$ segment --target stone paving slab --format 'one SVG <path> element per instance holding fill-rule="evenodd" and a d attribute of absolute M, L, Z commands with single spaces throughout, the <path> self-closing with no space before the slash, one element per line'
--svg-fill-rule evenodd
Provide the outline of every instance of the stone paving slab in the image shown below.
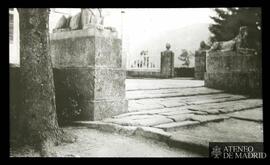
<path fill-rule="evenodd" d="M 193 136 L 194 135 L 182 134 L 181 132 L 177 132 L 179 133 L 172 134 L 167 142 L 168 145 L 172 147 L 176 147 L 184 149 L 193 151 L 194 152 L 200 153 L 202 155 L 208 156 L 208 154 L 209 140 L 205 138 Z"/>
<path fill-rule="evenodd" d="M 169 132 L 171 131 L 175 131 L 180 128 L 189 126 L 193 126 L 200 123 L 201 122 L 196 121 L 192 121 L 188 120 L 188 121 L 175 122 L 163 124 L 157 125 L 153 127 L 158 128 L 159 128 Z"/>
<path fill-rule="evenodd" d="M 179 107 L 189 105 L 196 105 L 201 104 L 216 103 L 230 101 L 238 100 L 243 99 L 247 99 L 247 97 L 239 95 L 234 95 L 222 93 L 222 94 L 201 95 L 190 96 L 184 97 L 168 97 L 163 99 L 157 98 L 147 99 L 133 100 L 129 100 L 129 107 L 128 111 L 136 111 L 152 109 L 158 109 L 168 107 Z"/>
<path fill-rule="evenodd" d="M 128 107 L 129 107 L 128 111 L 136 111 L 140 110 L 155 109 L 160 109 L 165 107 L 165 106 L 158 103 L 161 101 L 157 100 L 143 100 L 139 101 L 135 100 L 129 100 Z"/>
<path fill-rule="evenodd" d="M 180 114 L 168 116 L 168 118 L 173 119 L 174 123 L 175 122 L 183 121 L 190 120 L 196 115 L 189 113 L 185 114 Z"/>
<path fill-rule="evenodd" d="M 186 112 L 186 108 L 180 107 L 172 107 L 174 108 L 169 108 L 157 109 L 145 110 L 133 112 L 130 112 L 115 116 L 112 117 L 115 118 L 122 118 L 133 115 L 150 115 L 155 114 L 164 115 L 164 113 L 171 113 L 175 112 L 173 113 L 177 112 L 182 113 L 180 112 L 185 110 Z"/>
<path fill-rule="evenodd" d="M 172 135 L 169 133 L 164 131 L 164 130 L 156 128 L 150 127 L 139 127 L 135 130 L 134 134 L 137 135 L 157 140 L 164 141 L 168 140 L 168 138 Z"/>
<path fill-rule="evenodd" d="M 176 99 L 178 100 L 174 99 L 176 100 L 171 100 L 163 101 L 159 102 L 160 105 L 167 108 L 170 107 L 176 107 L 188 105 L 184 102 L 180 102 L 181 98 Z"/>
<path fill-rule="evenodd" d="M 197 125 L 193 127 L 190 129 L 183 127 L 174 132 L 172 136 L 177 136 L 178 134 L 183 135 L 183 134 L 196 137 L 198 138 L 207 139 L 208 142 L 263 142 L 263 134 L 262 123 L 260 123 L 235 119 L 227 119 L 226 121 L 222 122 L 211 122 L 201 125 Z"/>
<path fill-rule="evenodd" d="M 263 108 L 261 107 L 262 108 L 257 108 L 249 110 L 237 112 L 232 113 L 228 114 L 228 116 L 239 119 L 254 121 L 258 122 L 262 122 L 263 120 Z"/>
<path fill-rule="evenodd" d="M 104 122 L 112 123 L 117 124 L 124 126 L 153 126 L 165 124 L 173 126 L 170 128 L 165 128 L 168 130 L 175 130 L 175 128 L 185 124 L 176 123 L 178 124 L 173 123 L 175 122 L 181 122 L 190 120 L 200 122 L 198 123 L 213 122 L 227 119 L 231 117 L 235 117 L 236 114 L 231 114 L 231 112 L 241 111 L 251 109 L 262 106 L 262 100 L 258 99 L 246 99 L 244 100 L 230 101 L 219 103 L 214 103 L 208 104 L 187 106 L 179 107 L 167 108 L 152 110 L 147 110 L 135 112 L 132 112 L 116 116 L 112 118 L 104 120 Z M 220 115 L 225 113 L 230 115 Z M 256 113 L 255 109 L 254 114 Z"/>
<path fill-rule="evenodd" d="M 123 126 L 115 124 L 110 123 L 106 123 L 99 121 L 77 121 L 73 123 L 76 126 L 82 126 L 87 127 L 93 129 L 98 129 L 106 132 L 110 132 L 117 133 L 130 136 L 137 135 L 135 136 L 140 136 L 157 140 L 167 141 L 170 138 L 171 134 L 171 133 L 166 132 L 163 130 L 158 128 L 148 127 L 139 127 L 127 126 Z"/>
<path fill-rule="evenodd" d="M 191 88 L 173 89 L 160 89 L 156 90 L 138 91 L 129 91 L 126 93 L 126 97 L 128 100 L 137 99 L 157 98 L 174 97 L 179 97 L 196 95 L 211 94 L 218 93 L 222 93 L 222 90 L 211 89 L 209 88 L 203 87 L 200 87 L 196 88 Z"/>
<path fill-rule="evenodd" d="M 220 121 L 230 118 L 229 116 L 223 115 L 195 115 L 191 116 L 191 119 L 195 121 L 197 121 L 201 123 L 209 122 L 213 122 Z"/>
<path fill-rule="evenodd" d="M 123 125 L 130 125 L 137 126 L 135 125 L 146 126 L 152 126 L 156 124 L 168 123 L 173 122 L 189 120 L 191 119 L 196 121 L 203 122 L 222 120 L 227 118 L 230 116 L 219 115 L 221 114 L 252 109 L 262 106 L 262 101 L 259 99 L 250 99 L 246 100 L 230 101 L 227 102 L 196 105 L 181 107 L 168 108 L 153 110 L 134 112 L 129 113 L 117 116 L 112 119 L 105 120 L 106 122 L 110 122 Z"/>
<path fill-rule="evenodd" d="M 164 123 L 168 123 L 173 122 L 173 120 L 164 116 L 158 115 L 143 115 L 145 116 L 139 115 L 141 116 L 134 116 L 136 117 L 131 116 L 124 118 L 111 118 L 103 120 L 104 122 L 117 124 L 125 126 L 151 126 L 160 124 Z"/>
<path fill-rule="evenodd" d="M 144 90 L 155 89 L 160 88 L 158 89 L 171 88 L 178 88 L 193 87 L 197 87 L 204 86 L 204 81 L 196 80 L 177 79 L 137 79 L 126 79 L 126 89 L 127 91 L 134 90 Z"/>
<path fill-rule="evenodd" d="M 186 103 L 189 105 L 206 104 L 210 103 L 214 103 L 230 101 L 238 100 L 243 99 L 247 99 L 247 97 L 246 96 L 236 95 L 229 94 L 223 93 L 219 93 L 221 94 L 204 95 L 201 95 L 197 96 L 189 97 L 186 99 Z"/>
<path fill-rule="evenodd" d="M 197 111 L 202 111 L 206 112 L 210 114 L 227 113 L 244 110 L 248 109 L 252 109 L 262 107 L 262 100 L 260 99 L 248 99 L 244 100 L 241 100 L 224 102 L 218 103 L 202 104 L 198 105 L 188 106 L 186 107 L 190 110 Z"/>
<path fill-rule="evenodd" d="M 193 113 L 191 114 L 197 114 L 193 111 L 191 111 L 187 109 L 182 107 L 180 108 L 176 107 L 178 108 L 174 107 L 176 108 L 166 108 L 169 109 L 173 110 L 171 111 L 167 111 L 158 113 L 159 115 L 170 116 L 168 117 L 180 115 L 182 116 L 184 114 L 189 114 Z M 206 114 L 208 113 L 204 113 L 202 114 Z"/>

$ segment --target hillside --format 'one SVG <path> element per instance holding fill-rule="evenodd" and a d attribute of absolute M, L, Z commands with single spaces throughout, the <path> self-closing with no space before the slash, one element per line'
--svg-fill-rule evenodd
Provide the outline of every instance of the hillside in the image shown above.
<path fill-rule="evenodd" d="M 208 24 L 194 24 L 194 25 L 163 32 L 163 33 L 158 34 L 154 37 L 153 38 L 149 38 L 147 41 L 143 42 L 139 45 L 133 46 L 137 48 L 133 50 L 132 51 L 132 47 L 130 47 L 130 57 L 133 59 L 137 57 L 135 56 L 139 56 L 139 52 L 142 50 L 148 50 L 150 57 L 154 63 L 158 66 L 159 66 L 160 62 L 160 52 L 164 50 L 165 50 L 165 45 L 167 42 L 171 44 L 171 49 L 175 54 L 175 66 L 178 67 L 183 63 L 176 58 L 181 54 L 181 50 L 184 49 L 188 50 L 193 52 L 199 48 L 199 45 L 202 40 L 207 40 L 210 34 L 208 30 Z M 194 65 L 194 59 L 191 59 L 192 62 L 191 65 Z"/>

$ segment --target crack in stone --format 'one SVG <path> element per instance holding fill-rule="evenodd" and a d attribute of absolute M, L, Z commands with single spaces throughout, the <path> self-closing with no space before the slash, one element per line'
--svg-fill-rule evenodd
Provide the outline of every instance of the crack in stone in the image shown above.
<path fill-rule="evenodd" d="M 174 122 L 176 122 L 176 120 L 170 117 L 166 116 L 165 117 L 169 119 L 170 119 Z"/>

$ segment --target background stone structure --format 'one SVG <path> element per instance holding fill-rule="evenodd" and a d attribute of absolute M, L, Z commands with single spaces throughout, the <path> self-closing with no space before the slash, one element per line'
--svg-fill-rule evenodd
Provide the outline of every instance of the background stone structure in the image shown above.
<path fill-rule="evenodd" d="M 127 78 L 134 78 L 132 77 L 137 78 L 159 78 L 161 77 L 160 73 L 160 69 L 136 69 L 138 70 L 132 69 L 134 70 L 127 70 Z"/>
<path fill-rule="evenodd" d="M 195 79 L 200 80 L 204 80 L 204 75 L 206 71 L 206 51 L 204 50 L 199 50 L 195 52 L 195 60 L 194 75 Z"/>
<path fill-rule="evenodd" d="M 160 70 L 160 74 L 162 78 L 170 78 L 174 77 L 174 53 L 172 51 L 168 50 L 161 52 L 161 59 Z"/>
<path fill-rule="evenodd" d="M 193 78 L 194 76 L 194 67 L 189 67 L 191 68 L 187 67 L 174 67 L 174 77 L 188 77 Z"/>
<path fill-rule="evenodd" d="M 61 116 L 60 121 L 71 120 L 98 120 L 118 114 L 120 114 L 127 111 L 127 101 L 125 98 L 125 86 L 126 72 L 122 65 L 121 48 L 121 40 L 116 37 L 110 30 L 105 29 L 101 31 L 95 28 L 90 29 L 53 33 L 51 35 L 51 53 L 53 62 L 56 93 L 56 105 L 59 116 Z"/>
<path fill-rule="evenodd" d="M 253 50 L 247 49 L 240 49 L 236 51 L 229 50 L 231 51 L 216 51 L 210 52 L 206 59 L 206 67 L 205 82 L 205 86 L 213 88 L 222 89 L 230 92 L 247 94 L 257 96 L 261 95 L 262 88 L 262 84 L 261 55 L 255 55 Z"/>

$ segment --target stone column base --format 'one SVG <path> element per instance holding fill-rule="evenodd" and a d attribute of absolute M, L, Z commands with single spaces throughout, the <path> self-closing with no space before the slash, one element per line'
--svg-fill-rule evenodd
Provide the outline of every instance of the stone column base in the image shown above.
<path fill-rule="evenodd" d="M 126 112 L 127 110 L 127 101 L 125 98 L 125 83 L 126 71 L 122 69 L 112 68 L 102 68 L 84 67 L 80 68 L 76 67 L 77 68 L 54 68 L 54 77 L 56 93 L 56 102 L 58 117 L 60 123 L 65 123 L 70 121 L 79 120 L 99 120 Z"/>
<path fill-rule="evenodd" d="M 110 100 L 106 99 L 104 100 L 91 100 L 89 101 L 85 100 L 84 106 L 85 111 L 84 111 L 78 116 L 79 120 L 86 121 L 91 121 L 100 120 L 106 118 L 107 118 L 124 113 L 125 113 L 128 107 L 128 101 L 125 99 L 120 99 Z"/>

